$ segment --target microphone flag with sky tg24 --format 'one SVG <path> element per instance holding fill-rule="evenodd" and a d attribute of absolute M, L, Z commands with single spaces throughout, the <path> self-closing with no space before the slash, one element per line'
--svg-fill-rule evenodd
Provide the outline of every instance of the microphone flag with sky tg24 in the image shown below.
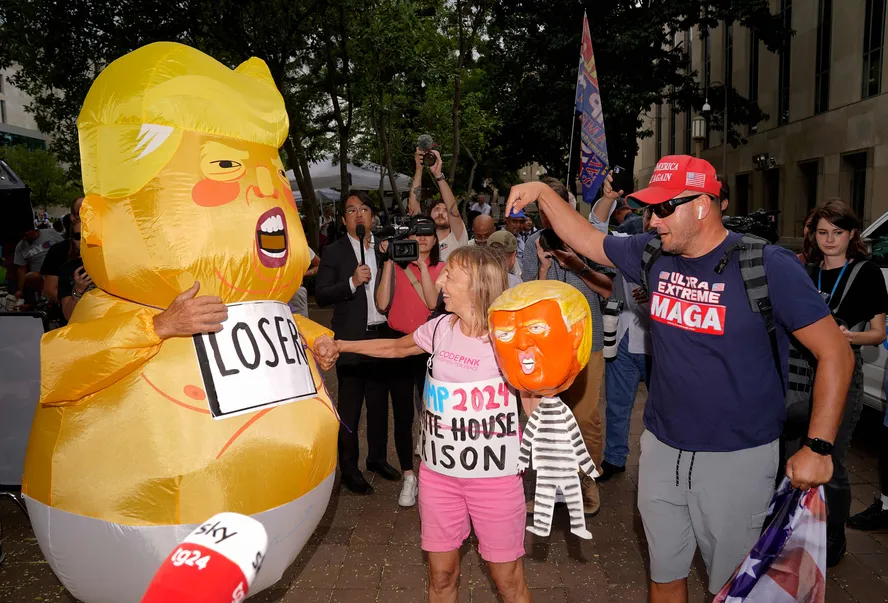
<path fill-rule="evenodd" d="M 245 599 L 262 563 L 268 544 L 268 536 L 262 523 L 250 517 L 236 513 L 225 512 L 215 515 L 193 531 L 183 541 L 165 560 L 154 576 L 140 603 L 239 603 Z"/>

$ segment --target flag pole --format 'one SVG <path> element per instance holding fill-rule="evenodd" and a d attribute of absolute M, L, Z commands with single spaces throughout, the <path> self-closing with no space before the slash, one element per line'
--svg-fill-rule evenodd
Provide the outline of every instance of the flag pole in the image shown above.
<path fill-rule="evenodd" d="M 576 98 L 579 86 L 579 80 L 582 68 L 583 68 L 582 55 L 578 65 L 578 69 L 579 69 L 575 87 L 574 104 L 572 111 L 572 120 L 570 141 L 567 165 L 567 172 L 565 184 L 570 191 L 572 187 L 569 181 L 570 171 L 570 166 L 572 155 L 572 148 L 575 130 L 575 123 L 577 115 L 576 108 Z"/>

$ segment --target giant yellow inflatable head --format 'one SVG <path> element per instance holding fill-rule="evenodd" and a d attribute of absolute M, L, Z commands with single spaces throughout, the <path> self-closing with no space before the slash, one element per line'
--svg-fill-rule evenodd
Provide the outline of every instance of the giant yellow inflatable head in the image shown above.
<path fill-rule="evenodd" d="M 259 299 L 287 301 L 298 287 L 309 260 L 304 234 L 278 150 L 289 132 L 285 105 L 264 62 L 254 57 L 232 70 L 199 51 L 176 43 L 158 43 L 141 48 L 113 62 L 98 77 L 89 92 L 78 120 L 84 187 L 87 196 L 82 209 L 84 243 L 82 253 L 86 269 L 99 288 L 121 298 L 163 309 L 198 279 L 202 295 L 220 295 L 226 303 Z"/>
<path fill-rule="evenodd" d="M 87 272 L 98 286 L 79 301 L 68 325 L 45 335 L 41 343 L 41 394 L 28 445 L 22 487 L 38 544 L 62 583 L 83 603 L 138 603 L 160 563 L 193 528 L 220 512 L 237 512 L 254 517 L 266 527 L 269 545 L 251 593 L 274 584 L 296 557 L 324 513 L 334 481 L 338 422 L 311 351 L 317 338 L 333 333 L 301 316 L 293 316 L 285 303 L 297 289 L 308 263 L 308 249 L 278 151 L 289 130 L 285 106 L 263 61 L 251 58 L 233 71 L 197 50 L 172 42 L 145 46 L 111 63 L 93 83 L 78 122 L 86 199 L 81 210 L 83 229 L 82 254 Z M 154 318 L 198 280 L 201 295 L 219 295 L 230 309 L 220 333 L 161 339 L 154 329 Z"/>

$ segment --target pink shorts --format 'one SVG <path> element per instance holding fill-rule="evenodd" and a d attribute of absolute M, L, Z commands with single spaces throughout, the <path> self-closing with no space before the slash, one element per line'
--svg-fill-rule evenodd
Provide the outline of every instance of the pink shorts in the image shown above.
<path fill-rule="evenodd" d="M 419 504 L 422 534 L 422 550 L 429 552 L 448 552 L 458 549 L 469 535 L 471 522 L 479 541 L 479 553 L 485 561 L 496 563 L 512 562 L 524 555 L 526 511 L 522 481 L 520 475 L 488 478 L 458 478 L 442 475 L 421 464 L 419 476 Z"/>

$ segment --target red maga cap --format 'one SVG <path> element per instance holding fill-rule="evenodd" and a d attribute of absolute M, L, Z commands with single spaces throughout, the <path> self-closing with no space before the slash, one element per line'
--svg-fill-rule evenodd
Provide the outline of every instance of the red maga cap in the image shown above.
<path fill-rule="evenodd" d="M 703 194 L 708 194 L 718 198 L 720 194 L 721 186 L 714 168 L 709 162 L 686 155 L 672 155 L 661 158 L 657 164 L 653 173 L 648 187 L 633 193 L 627 196 L 627 201 L 635 207 L 660 204 L 674 198 L 685 191 L 697 192 Z"/>

